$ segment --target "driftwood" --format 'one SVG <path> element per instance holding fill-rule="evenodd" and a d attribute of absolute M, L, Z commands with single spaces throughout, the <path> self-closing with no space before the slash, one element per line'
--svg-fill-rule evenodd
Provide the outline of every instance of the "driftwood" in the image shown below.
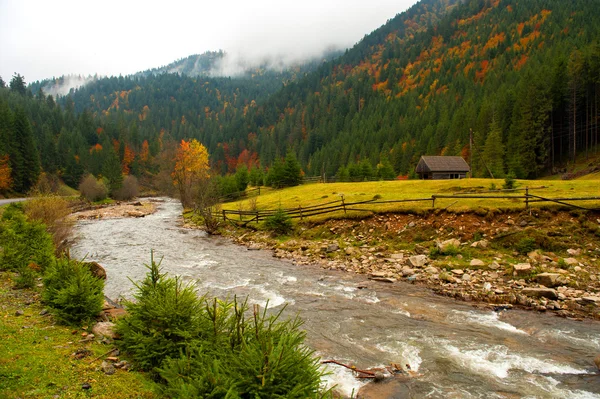
<path fill-rule="evenodd" d="M 383 368 L 359 369 L 352 365 L 348 365 L 334 360 L 327 360 L 320 362 L 323 364 L 335 364 L 346 368 L 351 370 L 356 373 L 355 377 L 362 379 L 372 379 L 376 381 L 380 381 L 388 377 L 398 374 L 406 374 L 407 372 L 399 365 L 395 363 L 391 363 L 390 365 Z M 410 366 L 407 364 L 405 369 L 410 370 Z"/>

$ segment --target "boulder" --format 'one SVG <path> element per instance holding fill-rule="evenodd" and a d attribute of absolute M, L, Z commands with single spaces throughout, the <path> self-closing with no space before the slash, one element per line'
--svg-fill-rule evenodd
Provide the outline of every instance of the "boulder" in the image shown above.
<path fill-rule="evenodd" d="M 479 240 L 481 241 L 476 241 L 471 244 L 471 247 L 476 248 L 485 249 L 488 247 L 489 243 L 487 240 Z"/>
<path fill-rule="evenodd" d="M 482 260 L 478 259 L 472 259 L 470 262 L 470 266 L 475 267 L 481 267 L 485 266 L 485 264 Z"/>
<path fill-rule="evenodd" d="M 549 288 L 524 288 L 521 292 L 522 292 L 522 294 L 530 297 L 541 298 L 547 298 L 553 300 L 559 299 L 558 298 L 557 292 L 553 289 Z"/>
<path fill-rule="evenodd" d="M 116 335 L 115 332 L 115 324 L 111 322 L 97 322 L 92 328 L 92 333 L 96 336 L 103 336 L 112 339 L 114 339 Z"/>
<path fill-rule="evenodd" d="M 407 266 L 406 266 L 402 268 L 401 272 L 404 277 L 410 276 L 414 274 L 415 272 L 415 270 Z"/>
<path fill-rule="evenodd" d="M 326 252 L 329 253 L 334 252 L 338 250 L 339 250 L 339 245 L 336 243 L 332 243 L 334 244 L 329 244 L 326 249 Z"/>
<path fill-rule="evenodd" d="M 408 258 L 408 262 L 410 266 L 415 267 L 423 267 L 428 261 L 428 257 L 425 255 L 416 255 Z"/>
<path fill-rule="evenodd" d="M 440 252 L 444 253 L 450 247 L 452 247 L 459 248 L 461 243 L 458 239 L 451 239 L 441 242 L 436 242 L 436 245 Z"/>
<path fill-rule="evenodd" d="M 532 267 L 530 263 L 518 263 L 520 264 L 516 264 L 513 266 L 514 270 L 514 274 L 517 276 L 523 276 L 528 274 L 532 272 Z"/>
<path fill-rule="evenodd" d="M 575 249 L 569 248 L 571 249 L 567 249 L 567 253 L 572 256 L 580 256 L 581 254 L 581 249 Z"/>
<path fill-rule="evenodd" d="M 579 263 L 579 261 L 577 259 L 573 258 L 565 258 L 563 259 L 566 265 L 567 264 L 568 266 L 572 266 L 580 264 Z"/>
<path fill-rule="evenodd" d="M 488 268 L 494 270 L 496 270 L 500 268 L 500 264 L 496 261 L 493 261 L 492 263 L 488 265 Z"/>
<path fill-rule="evenodd" d="M 426 268 L 425 267 L 424 271 L 430 274 L 435 274 L 439 273 L 439 271 L 436 267 L 432 266 L 430 266 Z"/>
<path fill-rule="evenodd" d="M 107 375 L 111 375 L 115 373 L 116 371 L 115 367 L 114 367 L 113 363 L 105 360 L 105 361 L 102 362 L 101 367 L 102 371 Z"/>
<path fill-rule="evenodd" d="M 537 275 L 536 275 L 534 279 L 534 280 L 540 284 L 550 288 L 557 287 L 555 286 L 561 285 L 559 278 L 562 275 L 559 273 L 541 273 Z"/>
<path fill-rule="evenodd" d="M 101 265 L 96 262 L 82 262 L 82 264 L 88 268 L 92 273 L 95 277 L 105 280 L 107 275 L 105 270 Z"/>

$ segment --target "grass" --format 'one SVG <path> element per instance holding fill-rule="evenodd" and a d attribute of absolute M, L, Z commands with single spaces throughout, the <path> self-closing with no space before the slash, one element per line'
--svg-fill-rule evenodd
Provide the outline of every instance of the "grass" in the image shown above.
<path fill-rule="evenodd" d="M 67 398 L 154 398 L 158 397 L 153 391 L 154 384 L 142 373 L 119 370 L 113 375 L 105 375 L 99 368 L 102 360 L 91 361 L 114 347 L 93 341 L 86 343 L 80 342 L 84 333 L 92 329 L 90 325 L 87 329 L 74 329 L 55 324 L 53 316 L 39 316 L 42 306 L 38 301 L 39 295 L 38 290 L 12 290 L 14 274 L 6 272 L 0 272 L 0 339 L 2 346 L 0 353 L 0 398 L 50 398 L 54 397 Z M 84 349 L 90 351 L 90 355 L 78 360 L 71 354 Z M 91 384 L 91 389 L 87 390 L 81 389 L 84 383 Z M 24 315 L 16 317 L 16 310 L 24 310 Z"/>
<path fill-rule="evenodd" d="M 261 196 L 255 197 L 257 210 L 287 209 L 312 206 L 341 200 L 342 195 L 346 203 L 370 200 L 378 197 L 381 201 L 429 198 L 433 195 L 441 195 L 462 194 L 475 191 L 487 194 L 492 183 L 501 188 L 504 179 L 464 179 L 462 180 L 432 180 L 386 181 L 351 183 L 321 183 L 305 185 L 278 190 L 261 188 Z M 517 188 L 545 186 L 541 189 L 530 189 L 530 193 L 548 198 L 569 197 L 588 197 L 600 195 L 599 180 L 573 180 L 569 181 L 555 180 L 539 180 L 531 181 L 517 180 Z M 524 200 L 508 199 L 436 199 L 435 209 L 447 209 L 458 212 L 478 209 L 485 212 L 490 209 L 525 209 Z M 378 212 L 403 211 L 421 212 L 432 208 L 432 201 L 384 204 L 364 204 L 362 208 Z M 250 209 L 250 201 L 246 199 L 240 201 L 223 204 L 223 209 L 231 210 Z M 343 211 L 311 217 L 315 221 L 336 217 L 353 216 L 361 212 L 349 212 L 345 215 Z M 577 206 L 598 206 L 598 202 L 578 201 Z M 532 203 L 533 207 L 552 206 L 547 203 Z M 507 195 L 523 195 L 525 191 L 519 191 Z"/>

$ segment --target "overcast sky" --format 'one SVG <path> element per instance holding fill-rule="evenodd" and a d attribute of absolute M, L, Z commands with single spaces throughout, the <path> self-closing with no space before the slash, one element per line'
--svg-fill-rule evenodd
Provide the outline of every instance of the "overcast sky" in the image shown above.
<path fill-rule="evenodd" d="M 24 76 L 27 82 L 69 74 L 94 75 L 124 75 L 164 65 L 193 54 L 222 49 L 232 54 L 239 54 L 250 59 L 266 55 L 281 55 L 288 59 L 318 55 L 329 46 L 350 47 L 363 37 L 412 5 L 418 0 L 255 0 L 240 1 L 206 0 L 187 1 L 181 0 L 156 1 L 119 0 L 0 0 L 0 75 L 8 83 L 15 72 Z"/>

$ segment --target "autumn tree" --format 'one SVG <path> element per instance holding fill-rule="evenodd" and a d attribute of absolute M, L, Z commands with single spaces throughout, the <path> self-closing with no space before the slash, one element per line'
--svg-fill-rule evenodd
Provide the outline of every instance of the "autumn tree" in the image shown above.
<path fill-rule="evenodd" d="M 207 149 L 199 142 L 195 138 L 190 141 L 182 140 L 177 150 L 175 158 L 176 162 L 174 170 L 171 175 L 174 183 L 178 188 L 181 202 L 184 207 L 190 207 L 192 204 L 192 195 L 197 186 L 201 181 L 209 176 L 209 157 Z"/>

